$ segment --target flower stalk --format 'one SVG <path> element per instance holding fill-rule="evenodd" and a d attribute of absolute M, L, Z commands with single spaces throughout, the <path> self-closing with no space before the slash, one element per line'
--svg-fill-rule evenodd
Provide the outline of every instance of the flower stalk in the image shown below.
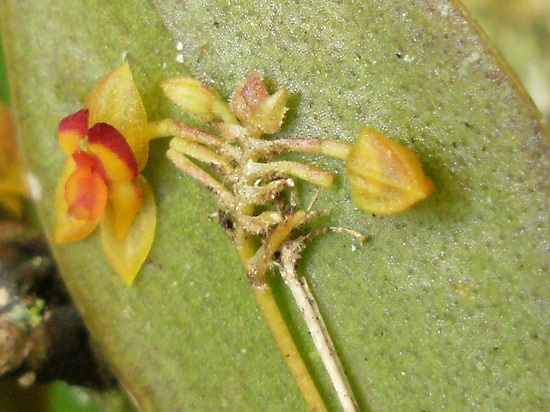
<path fill-rule="evenodd" d="M 293 376 L 311 410 L 326 411 L 326 406 L 290 333 L 273 295 L 268 279 L 269 270 L 275 263 L 275 255 L 289 240 L 293 232 L 307 221 L 317 216 L 319 212 L 296 210 L 296 204 L 285 204 L 283 192 L 295 192 L 295 177 L 323 187 L 332 186 L 333 173 L 299 162 L 281 160 L 273 161 L 269 158 L 282 153 L 299 152 L 343 158 L 352 148 L 346 143 L 325 142 L 319 139 L 284 139 L 268 141 L 260 138 L 263 133 L 274 133 L 279 130 L 286 110 L 287 92 L 284 88 L 270 96 L 259 75 L 252 74 L 245 83 L 237 88 L 231 106 L 237 122 L 227 115 L 222 116 L 213 112 L 213 107 L 226 107 L 216 100 L 221 98 L 213 89 L 199 86 L 195 81 L 182 79 L 165 81 L 162 87 L 168 97 L 191 114 L 203 121 L 230 119 L 212 125 L 219 133 L 219 137 L 173 120 L 166 120 L 156 123 L 158 129 L 175 134 L 166 155 L 178 168 L 210 189 L 227 213 L 231 220 L 229 233 L 235 244 L 239 258 L 247 273 L 255 298 Z M 216 174 L 220 180 L 197 165 L 190 158 L 208 165 Z M 334 349 L 329 356 L 338 356 Z M 256 246 L 258 239 L 261 246 Z M 341 366 L 338 372 L 343 373 Z"/>
<path fill-rule="evenodd" d="M 297 178 L 321 187 L 331 187 L 334 177 L 331 172 L 295 161 L 271 159 L 277 155 L 292 152 L 333 157 L 345 161 L 356 202 L 367 211 L 373 204 L 368 188 L 373 188 L 387 196 L 380 201 L 376 200 L 377 210 L 387 208 L 389 214 L 394 203 L 411 204 L 421 199 L 415 183 L 428 183 L 407 150 L 396 143 L 389 143 L 374 133 L 364 131 L 356 144 L 309 138 L 262 139 L 262 135 L 276 133 L 280 129 L 286 110 L 288 91 L 283 87 L 270 96 L 262 79 L 253 72 L 246 82 L 236 88 L 231 104 L 227 105 L 215 90 L 193 79 L 184 78 L 169 80 L 160 85 L 164 92 L 172 101 L 198 119 L 208 123 L 218 134 L 212 134 L 174 120 L 166 120 L 155 123 L 159 129 L 174 135 L 167 156 L 179 169 L 210 189 L 224 210 L 224 218 L 230 222 L 224 226 L 235 244 L 239 258 L 245 269 L 257 302 L 298 386 L 311 410 L 326 411 L 326 406 L 294 342 L 269 286 L 269 272 L 272 267 L 277 266 L 303 315 L 307 326 L 345 412 L 357 412 L 359 407 L 319 309 L 305 279 L 298 276 L 296 270 L 301 251 L 312 236 L 329 231 L 345 232 L 364 242 L 366 236 L 344 228 L 326 228 L 297 238 L 294 233 L 310 220 L 328 211 L 300 210 L 295 202 Z M 371 154 L 368 163 L 363 162 L 364 152 L 378 145 L 382 140 L 385 148 Z M 385 186 L 388 168 L 394 180 Z M 365 181 L 371 179 L 378 182 L 378 187 Z M 384 187 L 388 187 L 392 190 L 384 193 Z"/>

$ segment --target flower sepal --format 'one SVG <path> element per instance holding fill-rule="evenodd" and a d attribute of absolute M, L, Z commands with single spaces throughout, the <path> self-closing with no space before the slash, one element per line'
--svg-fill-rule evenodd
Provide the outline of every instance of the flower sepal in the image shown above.
<path fill-rule="evenodd" d="M 192 116 L 206 123 L 218 121 L 235 124 L 238 123 L 236 119 L 228 105 L 214 88 L 208 86 L 196 79 L 187 77 L 180 77 L 167 80 L 160 84 L 162 90 L 169 99 Z"/>
<path fill-rule="evenodd" d="M 151 187 L 145 178 L 140 175 L 137 179 L 139 190 L 141 194 L 141 205 L 131 224 L 125 233 L 124 237 L 121 237 L 120 217 L 115 208 L 109 209 L 106 213 L 100 224 L 101 238 L 105 252 L 109 260 L 122 279 L 128 286 L 132 284 L 146 258 L 149 253 L 154 238 L 156 223 L 156 202 Z"/>

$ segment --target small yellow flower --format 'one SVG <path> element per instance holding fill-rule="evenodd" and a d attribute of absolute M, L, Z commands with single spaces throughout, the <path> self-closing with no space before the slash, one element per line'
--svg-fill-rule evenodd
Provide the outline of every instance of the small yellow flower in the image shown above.
<path fill-rule="evenodd" d="M 87 237 L 99 226 L 104 250 L 113 266 L 128 285 L 132 283 L 150 250 L 156 226 L 156 208 L 155 201 L 148 183 L 140 173 L 147 163 L 150 136 L 148 132 L 146 113 L 128 65 L 124 64 L 106 77 L 92 92 L 86 102 L 85 108 L 62 119 L 59 128 L 59 142 L 67 156 L 65 169 L 61 176 L 56 195 L 56 239 L 58 243 L 76 242 Z"/>

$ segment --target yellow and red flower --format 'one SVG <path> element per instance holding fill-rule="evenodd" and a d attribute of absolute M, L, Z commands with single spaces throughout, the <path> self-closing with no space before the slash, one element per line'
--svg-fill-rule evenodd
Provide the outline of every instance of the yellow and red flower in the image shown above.
<path fill-rule="evenodd" d="M 99 225 L 104 249 L 108 258 L 126 283 L 131 284 L 149 252 L 153 239 L 156 223 L 156 208 L 151 189 L 141 173 L 147 161 L 149 140 L 152 138 L 148 132 L 146 113 L 128 65 L 124 64 L 112 72 L 92 91 L 83 109 L 64 118 L 59 125 L 59 142 L 67 156 L 66 166 L 59 183 L 56 195 L 56 239 L 58 243 L 74 242 L 87 238 Z"/>

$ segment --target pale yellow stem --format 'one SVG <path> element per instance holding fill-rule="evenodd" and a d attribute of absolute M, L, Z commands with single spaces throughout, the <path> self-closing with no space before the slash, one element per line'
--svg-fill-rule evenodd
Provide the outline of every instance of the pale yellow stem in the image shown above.
<path fill-rule="evenodd" d="M 264 284 L 255 286 L 254 283 L 252 288 L 258 305 L 279 348 L 289 368 L 294 379 L 311 411 L 320 412 L 326 412 L 327 409 L 307 368 L 298 349 L 295 344 L 285 321 L 275 300 L 271 289 L 267 281 Z M 235 235 L 235 242 L 237 246 L 238 255 L 243 265 L 247 270 L 247 274 L 250 276 L 249 266 L 256 253 L 252 240 L 252 237 L 241 230 L 237 229 Z M 250 279 L 252 283 L 254 279 Z"/>
<path fill-rule="evenodd" d="M 252 282 L 254 286 L 261 285 L 266 283 L 266 275 L 269 268 L 269 262 L 271 262 L 274 254 L 291 232 L 303 222 L 306 217 L 306 213 L 300 210 L 288 217 L 274 229 L 256 252 L 253 258 L 249 260 L 247 269 Z"/>
<path fill-rule="evenodd" d="M 220 170 L 222 170 L 225 177 L 228 178 L 234 174 L 234 168 L 225 159 L 201 144 L 196 143 L 180 137 L 174 137 L 170 143 L 170 147 L 175 150 L 202 162 L 215 166 Z"/>
<path fill-rule="evenodd" d="M 254 294 L 257 303 L 263 314 L 275 340 L 279 347 L 290 371 L 311 411 L 322 412 L 327 410 L 323 400 L 320 395 L 308 371 L 288 329 L 273 295 L 270 286 L 267 284 L 262 287 L 253 287 Z"/>
<path fill-rule="evenodd" d="M 234 241 L 236 246 L 238 256 L 245 269 L 248 267 L 248 262 L 254 257 L 255 251 L 253 244 L 253 238 L 250 234 L 246 232 L 238 226 L 235 230 L 235 237 Z"/>
<path fill-rule="evenodd" d="M 206 172 L 192 162 L 182 153 L 172 148 L 167 151 L 167 156 L 174 164 L 178 168 L 191 177 L 195 179 L 207 187 L 211 189 L 222 205 L 228 209 L 233 210 L 235 202 L 235 199 L 232 193 L 228 190 L 219 182 Z"/>
<path fill-rule="evenodd" d="M 333 175 L 330 173 L 316 167 L 292 161 L 275 161 L 267 163 L 253 163 L 246 165 L 249 177 L 253 179 L 271 174 L 282 173 L 298 177 L 298 178 L 323 187 L 330 187 L 333 182 Z"/>
<path fill-rule="evenodd" d="M 350 144 L 343 142 L 336 142 L 328 140 L 315 139 L 311 138 L 289 138 L 273 141 L 273 146 L 292 152 L 299 152 L 311 154 L 327 156 L 343 160 L 346 160 L 352 147 Z"/>
<path fill-rule="evenodd" d="M 144 133 L 148 136 L 149 139 L 155 139 L 160 137 L 164 137 L 173 136 L 179 134 L 178 123 L 177 121 L 170 119 L 165 119 L 163 120 L 159 120 L 152 122 L 147 123 Z"/>
<path fill-rule="evenodd" d="M 176 121 L 172 119 L 165 119 L 148 123 L 145 132 L 151 140 L 158 137 L 175 136 L 187 140 L 202 144 L 229 158 L 230 161 L 234 161 L 241 157 L 239 149 L 230 145 L 225 141 L 212 134 L 191 126 L 185 123 Z"/>

